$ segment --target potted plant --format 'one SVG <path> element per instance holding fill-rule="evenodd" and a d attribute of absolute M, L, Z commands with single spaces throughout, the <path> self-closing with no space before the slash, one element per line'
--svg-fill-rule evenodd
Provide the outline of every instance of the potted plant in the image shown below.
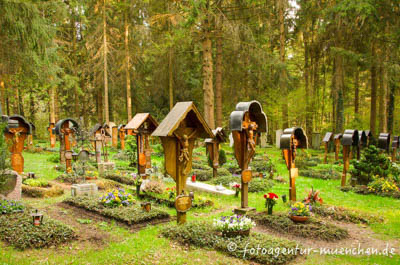
<path fill-rule="evenodd" d="M 323 204 L 323 199 L 319 196 L 320 192 L 320 191 L 312 189 L 314 188 L 312 187 L 308 194 L 303 201 L 306 204 Z"/>
<path fill-rule="evenodd" d="M 134 185 L 136 186 L 136 193 L 139 198 L 140 196 L 140 190 L 142 182 L 142 178 L 135 173 L 132 173 L 131 175 L 133 178 Z"/>
<path fill-rule="evenodd" d="M 249 236 L 249 235 L 251 228 L 255 227 L 256 225 L 251 219 L 245 216 L 241 215 L 233 215 L 231 216 L 222 216 L 222 217 L 218 219 L 214 219 L 213 225 L 216 230 L 222 233 L 223 236 L 228 237 L 245 236 Z"/>
<path fill-rule="evenodd" d="M 266 199 L 265 205 L 267 209 L 268 215 L 272 215 L 274 205 L 276 204 L 279 197 L 274 193 L 267 193 L 269 194 L 264 194 L 264 198 Z"/>
<path fill-rule="evenodd" d="M 240 192 L 241 186 L 240 184 L 235 184 L 231 187 L 235 189 L 235 197 L 238 197 Z"/>
<path fill-rule="evenodd" d="M 98 173 L 97 171 L 88 171 L 90 170 L 86 171 L 86 174 L 85 179 L 88 180 L 93 180 L 97 179 Z"/>
<path fill-rule="evenodd" d="M 310 213 L 312 209 L 311 205 L 307 205 L 301 202 L 296 202 L 292 207 L 290 212 L 289 215 L 290 219 L 295 222 L 305 222 L 309 219 Z"/>

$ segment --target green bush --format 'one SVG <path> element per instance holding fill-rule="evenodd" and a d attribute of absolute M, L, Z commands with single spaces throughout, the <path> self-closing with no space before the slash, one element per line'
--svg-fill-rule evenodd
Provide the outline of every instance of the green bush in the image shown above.
<path fill-rule="evenodd" d="M 74 184 L 80 183 L 85 181 L 85 178 L 74 173 L 64 173 L 60 175 L 56 178 L 57 181 L 65 183 Z"/>
<path fill-rule="evenodd" d="M 15 201 L 4 200 L 0 200 L 0 214 L 7 214 L 16 212 L 23 211 L 25 207 L 20 203 Z"/>
<path fill-rule="evenodd" d="M 168 213 L 157 208 L 153 206 L 150 212 L 143 211 L 141 207 L 136 204 L 124 207 L 110 208 L 105 207 L 100 203 L 99 198 L 95 197 L 82 196 L 78 197 L 72 197 L 68 198 L 63 202 L 89 211 L 94 212 L 103 216 L 125 223 L 129 225 L 137 224 L 154 220 L 161 219 L 165 219 L 171 217 Z"/>
<path fill-rule="evenodd" d="M 265 173 L 266 173 L 268 176 L 270 172 L 276 172 L 276 168 L 275 166 L 270 159 L 265 160 L 261 158 L 262 159 L 253 159 L 253 160 L 249 165 L 250 168 L 251 166 L 252 171 L 256 172 Z"/>
<path fill-rule="evenodd" d="M 104 174 L 103 178 L 115 181 L 123 184 L 130 185 L 135 185 L 135 182 L 133 178 L 128 173 L 127 175 L 120 173 L 122 172 L 110 171 L 106 171 Z"/>
<path fill-rule="evenodd" d="M 197 161 L 193 161 L 192 164 L 192 169 L 198 169 L 205 170 L 209 170 L 209 166 L 208 168 L 207 164 Z"/>
<path fill-rule="evenodd" d="M 314 218 L 310 218 L 306 223 L 296 223 L 291 220 L 287 215 L 281 214 L 267 215 L 266 213 L 256 214 L 248 216 L 253 219 L 258 225 L 264 226 L 268 228 L 278 232 L 285 233 L 298 236 L 304 238 L 312 238 L 319 239 L 327 241 L 335 241 L 347 238 L 348 236 L 348 231 L 332 224 L 328 224 Z"/>
<path fill-rule="evenodd" d="M 227 159 L 225 151 L 222 149 L 220 149 L 219 152 L 219 166 L 222 167 L 227 161 Z"/>
<path fill-rule="evenodd" d="M 251 180 L 248 186 L 248 191 L 251 192 L 257 193 L 258 192 L 264 192 L 270 190 L 273 186 L 274 184 L 272 180 L 259 178 L 255 178 Z"/>
<path fill-rule="evenodd" d="M 125 139 L 125 151 L 129 158 L 130 164 L 130 166 L 135 166 L 137 158 L 137 148 L 136 137 L 131 135 L 127 135 Z"/>
<path fill-rule="evenodd" d="M 175 208 L 175 197 L 174 195 L 171 199 L 166 193 L 161 194 L 157 193 L 147 192 L 142 194 L 143 198 L 149 200 L 153 201 L 159 204 L 165 205 L 172 208 Z M 203 208 L 208 207 L 214 205 L 213 201 L 210 200 L 197 195 L 195 195 L 194 199 L 192 202 L 192 208 Z"/>
<path fill-rule="evenodd" d="M 21 250 L 28 248 L 41 248 L 45 247 L 56 246 L 62 243 L 70 241 L 76 237 L 74 231 L 69 227 L 57 221 L 50 219 L 47 215 L 43 220 L 43 224 L 40 226 L 33 226 L 32 222 L 32 218 L 29 213 L 15 213 L 17 214 L 5 215 L 0 215 L 0 239 Z"/>
<path fill-rule="evenodd" d="M 22 182 L 26 185 L 33 187 L 48 187 L 50 186 L 47 180 L 41 179 L 37 179 L 29 178 L 31 179 L 27 179 Z"/>
<path fill-rule="evenodd" d="M 283 248 L 296 250 L 296 246 L 300 247 L 297 242 L 277 238 L 267 234 L 253 233 L 248 237 L 242 237 L 230 238 L 222 237 L 219 233 L 214 230 L 212 223 L 208 222 L 193 222 L 182 225 L 169 225 L 162 228 L 161 235 L 177 242 L 183 245 L 191 245 L 212 250 L 217 250 L 236 258 L 252 260 L 261 264 L 284 264 L 294 259 L 299 253 L 288 253 L 285 255 L 280 255 L 270 251 L 271 250 L 279 248 L 281 251 Z M 268 251 L 261 253 L 247 251 L 245 257 L 243 252 L 244 248 L 248 250 L 253 249 L 257 250 L 258 246 Z M 232 244 L 238 247 L 233 251 L 229 251 Z"/>
<path fill-rule="evenodd" d="M 231 175 L 223 176 L 219 176 L 216 178 L 212 179 L 211 183 L 215 185 L 219 185 L 220 184 L 228 188 L 232 188 L 230 184 L 233 183 L 240 183 L 240 178 L 233 176 L 230 174 Z"/>
<path fill-rule="evenodd" d="M 318 169 L 310 168 L 307 170 L 301 170 L 299 174 L 302 176 L 307 177 L 321 179 L 338 179 L 341 177 L 341 173 L 335 170 L 331 169 Z"/>
<path fill-rule="evenodd" d="M 213 173 L 212 169 L 209 168 L 205 170 L 200 169 L 196 169 L 192 170 L 192 174 L 196 175 L 196 179 L 200 181 L 207 181 L 211 179 L 212 179 Z"/>
<path fill-rule="evenodd" d="M 60 163 L 60 158 L 59 154 L 53 154 L 47 158 L 48 163 L 49 162 L 56 163 L 56 164 Z"/>
<path fill-rule="evenodd" d="M 390 159 L 386 157 L 386 155 L 380 152 L 379 149 L 372 145 L 368 146 L 370 147 L 364 149 L 363 152 L 362 157 L 360 161 L 354 160 L 351 161 L 353 168 L 350 172 L 353 179 L 356 179 L 357 183 L 361 185 L 366 185 L 372 181 L 374 177 L 378 176 L 385 179 L 389 177 L 393 177 L 394 179 L 398 179 L 400 173 L 397 167 L 393 167 Z"/>

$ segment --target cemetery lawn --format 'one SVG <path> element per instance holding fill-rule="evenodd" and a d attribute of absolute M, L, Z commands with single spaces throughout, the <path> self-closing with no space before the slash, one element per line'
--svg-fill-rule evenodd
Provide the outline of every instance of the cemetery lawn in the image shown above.
<path fill-rule="evenodd" d="M 78 239 L 55 248 L 31 249 L 19 251 L 0 241 L 0 264 L 255 264 L 248 261 L 231 257 L 218 251 L 204 249 L 191 246 L 184 246 L 159 235 L 164 224 L 148 226 L 138 230 L 133 230 L 128 227 L 122 226 L 113 221 L 108 221 L 92 216 L 86 216 L 69 208 L 63 208 L 61 202 L 71 194 L 67 189 L 65 194 L 59 197 L 39 199 L 23 197 L 23 202 L 32 207 L 41 209 L 48 216 L 63 222 L 73 228 L 78 233 Z M 296 259 L 289 264 L 400 264 L 400 200 L 391 198 L 372 195 L 361 195 L 350 192 L 340 192 L 340 180 L 327 180 L 308 178 L 300 176 L 296 182 L 298 200 L 302 200 L 311 187 L 320 191 L 325 204 L 345 207 L 367 216 L 372 215 L 384 218 L 384 222 L 367 225 L 340 223 L 350 231 L 350 236 L 360 240 L 365 243 L 365 248 L 377 245 L 381 248 L 385 247 L 386 242 L 395 249 L 397 255 L 390 257 L 374 255 L 370 256 L 320 255 L 316 253 Z M 191 209 L 187 215 L 188 222 L 196 220 L 211 220 L 222 215 L 231 215 L 234 207 L 240 205 L 240 199 L 207 194 L 200 194 L 206 198 L 214 201 L 214 206 L 201 209 Z M 38 177 L 48 180 L 53 180 L 61 173 L 54 169 L 55 164 L 48 159 L 58 153 L 30 153 L 24 152 L 25 164 L 25 172 L 35 172 Z M 266 153 L 274 163 L 277 169 L 277 174 L 287 179 L 288 173 L 280 152 L 277 148 L 259 148 L 256 153 Z M 342 247 L 351 247 L 347 239 L 333 243 L 325 244 L 320 241 L 292 237 L 291 239 L 303 244 L 317 248 L 321 246 Z M 249 193 L 249 207 L 255 207 L 259 213 L 265 210 L 263 193 Z M 286 194 L 288 189 L 288 183 L 276 182 L 270 191 L 279 195 Z M 288 208 L 281 201 L 274 207 L 274 212 L 285 212 Z M 163 157 L 153 157 L 151 161 L 161 168 L 163 161 Z M 176 213 L 174 209 L 161 205 L 160 208 L 174 217 Z M 223 145 L 225 151 L 232 151 L 229 146 Z M 116 161 L 117 165 L 126 165 L 126 162 Z M 275 236 L 286 238 L 278 233 L 270 232 Z M 322 155 L 322 150 L 313 152 Z M 111 160 L 114 152 L 110 153 Z M 228 160 L 233 159 L 231 155 Z M 258 233 L 260 228 L 256 227 Z M 172 186 L 173 182 L 167 185 Z"/>

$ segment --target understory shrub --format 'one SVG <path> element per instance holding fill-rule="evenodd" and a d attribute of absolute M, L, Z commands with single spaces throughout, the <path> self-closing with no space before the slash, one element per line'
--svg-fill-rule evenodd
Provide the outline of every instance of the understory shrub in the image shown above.
<path fill-rule="evenodd" d="M 2 199 L 4 200 L 0 200 L 0 214 L 7 214 L 11 213 L 20 212 L 24 210 L 25 209 L 24 205 L 19 202 L 15 201 L 8 200 Z"/>
<path fill-rule="evenodd" d="M 253 192 L 255 193 L 260 192 L 264 192 L 270 190 L 273 186 L 274 184 L 272 180 L 260 178 L 253 178 L 249 183 L 248 188 L 248 192 Z"/>
<path fill-rule="evenodd" d="M 260 158 L 258 159 L 253 159 L 253 160 L 249 165 L 250 168 L 251 166 L 252 171 L 261 173 L 265 173 L 267 175 L 271 174 L 269 173 L 274 173 L 276 172 L 276 168 L 272 161 L 269 158 L 265 159 Z"/>
<path fill-rule="evenodd" d="M 314 218 L 311 218 L 304 223 L 296 223 L 291 220 L 287 215 L 281 214 L 267 215 L 268 214 L 264 213 L 251 215 L 250 216 L 258 225 L 265 226 L 276 231 L 284 233 L 291 234 L 301 237 L 308 238 L 312 238 L 319 239 L 327 241 L 335 241 L 347 238 L 348 236 L 348 231 L 332 224 L 330 224 Z"/>
<path fill-rule="evenodd" d="M 175 192 L 173 192 L 173 196 L 171 197 L 168 191 L 161 194 L 157 193 L 147 192 L 142 194 L 142 195 L 144 199 L 153 201 L 159 204 L 165 205 L 171 208 L 175 208 Z M 203 208 L 207 207 L 212 206 L 214 205 L 213 201 L 210 200 L 196 194 L 193 201 L 192 202 L 192 208 Z"/>
<path fill-rule="evenodd" d="M 26 179 L 22 182 L 26 185 L 33 187 L 48 187 L 50 186 L 47 180 L 41 179 L 37 179 L 29 178 L 31 179 Z"/>
<path fill-rule="evenodd" d="M 53 154 L 47 158 L 48 163 L 49 162 L 56 163 L 56 164 L 60 163 L 60 155 L 58 154 Z"/>
<path fill-rule="evenodd" d="M 21 250 L 28 248 L 40 248 L 52 246 L 56 246 L 62 243 L 70 241 L 76 237 L 74 231 L 69 227 L 57 221 L 53 220 L 46 216 L 43 220 L 43 224 L 40 226 L 34 226 L 32 223 L 32 218 L 29 213 L 25 212 L 26 213 L 18 213 L 7 215 L 0 215 L 0 236 L 1 240 L 5 241 L 9 244 Z"/>
<path fill-rule="evenodd" d="M 157 208 L 153 206 L 150 212 L 143 211 L 143 210 L 139 205 L 135 204 L 124 207 L 108 208 L 103 206 L 99 201 L 97 197 L 82 196 L 78 197 L 72 197 L 68 198 L 63 202 L 89 211 L 95 212 L 100 215 L 125 223 L 129 225 L 137 224 L 159 219 L 165 219 L 171 217 L 168 213 Z"/>
<path fill-rule="evenodd" d="M 74 184 L 80 183 L 85 181 L 84 177 L 80 176 L 79 176 L 73 172 L 69 173 L 64 173 L 60 175 L 56 178 L 57 181 L 65 183 Z"/>
<path fill-rule="evenodd" d="M 284 239 L 280 239 L 267 234 L 255 233 L 251 233 L 249 237 L 240 237 L 232 238 L 224 237 L 214 229 L 212 223 L 208 222 L 192 222 L 182 225 L 169 225 L 162 228 L 161 235 L 177 242 L 183 245 L 191 245 L 208 249 L 217 250 L 229 255 L 238 258 L 251 260 L 263 264 L 284 264 L 294 259 L 299 253 L 295 253 L 295 250 L 298 243 Z M 257 246 L 263 248 L 266 252 L 251 252 L 247 251 L 244 258 L 243 251 L 245 249 L 249 250 L 253 248 L 257 250 Z M 283 252 L 283 248 L 292 251 L 285 254 L 273 252 L 277 249 Z M 237 247 L 234 251 L 229 251 L 229 246 L 233 245 Z"/>

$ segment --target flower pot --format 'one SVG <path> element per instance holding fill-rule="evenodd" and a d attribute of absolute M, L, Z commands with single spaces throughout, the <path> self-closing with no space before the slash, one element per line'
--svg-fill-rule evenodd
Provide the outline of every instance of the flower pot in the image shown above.
<path fill-rule="evenodd" d="M 250 229 L 246 229 L 248 230 L 231 231 L 223 231 L 222 234 L 224 237 L 235 237 L 240 236 L 245 237 L 249 236 L 250 233 Z"/>
<path fill-rule="evenodd" d="M 85 179 L 88 180 L 94 180 L 98 178 L 96 177 L 92 177 L 86 176 Z"/>
<path fill-rule="evenodd" d="M 290 218 L 291 220 L 295 222 L 302 223 L 306 222 L 309 218 L 309 216 L 295 216 L 291 215 Z"/>

